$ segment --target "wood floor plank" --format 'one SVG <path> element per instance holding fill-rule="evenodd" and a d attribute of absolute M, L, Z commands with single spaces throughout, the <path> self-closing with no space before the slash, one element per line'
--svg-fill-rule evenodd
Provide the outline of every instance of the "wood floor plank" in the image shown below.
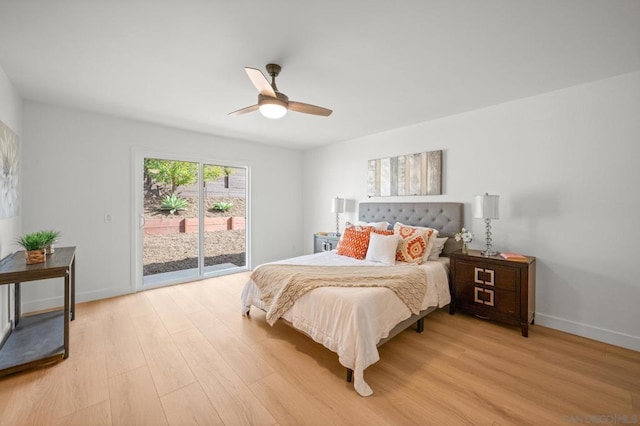
<path fill-rule="evenodd" d="M 171 286 L 167 288 L 172 299 L 179 308 L 181 309 L 184 314 L 188 315 L 194 312 L 205 310 L 205 306 L 196 299 L 193 295 L 193 290 L 191 287 L 197 286 L 193 283 L 188 283 L 181 285 Z"/>
<path fill-rule="evenodd" d="M 58 363 L 49 368 L 48 375 L 54 383 L 53 389 L 54 403 L 53 416 L 57 418 L 66 416 L 109 399 L 108 382 L 105 355 L 101 352 L 87 353 L 82 354 Z M 87 377 L 92 377 L 88 381 Z"/>
<path fill-rule="evenodd" d="M 52 375 L 47 373 L 46 368 L 42 368 L 3 378 L 1 382 L 2 387 L 8 387 L 12 389 L 10 396 L 0 418 L 0 425 L 5 426 L 28 425 L 48 425 L 52 424 L 54 417 L 53 413 L 55 406 L 55 397 L 54 388 L 55 384 L 52 379 Z"/>
<path fill-rule="evenodd" d="M 146 360 L 137 336 L 133 321 L 130 316 L 125 314 L 109 320 L 108 325 L 104 331 L 104 336 L 105 340 L 104 347 L 107 370 L 109 377 L 121 374 L 127 371 L 136 369 L 146 364 Z"/>
<path fill-rule="evenodd" d="M 105 336 L 105 321 L 99 319 L 78 323 L 72 322 L 70 326 L 69 346 L 74 355 L 83 356 L 86 354 L 104 352 L 108 340 Z"/>
<path fill-rule="evenodd" d="M 137 338 L 143 350 L 144 351 L 149 352 L 161 347 L 172 344 L 172 339 L 164 324 L 156 314 L 154 313 L 148 315 L 136 317 L 133 322 Z"/>
<path fill-rule="evenodd" d="M 109 388 L 112 422 L 114 426 L 144 425 L 159 426 L 168 424 L 163 409 L 148 368 L 146 366 L 109 378 Z"/>
<path fill-rule="evenodd" d="M 174 426 L 181 426 L 200 425 L 204 426 L 213 425 L 224 425 L 218 414 L 202 389 L 199 383 L 194 383 L 189 385 L 161 397 L 161 401 L 167 417 L 169 425 Z"/>
<path fill-rule="evenodd" d="M 268 412 L 253 395 L 243 381 L 221 356 L 201 334 L 198 330 L 186 330 L 175 334 L 173 337 L 198 381 L 225 424 L 263 424 L 274 424 L 273 420 Z"/>
<path fill-rule="evenodd" d="M 84 426 L 88 425 L 95 426 L 112 426 L 110 403 L 108 399 L 93 405 L 85 408 L 63 417 L 56 419 L 54 423 L 55 426 Z"/>
<path fill-rule="evenodd" d="M 74 325 L 79 324 L 90 321 L 94 321 L 103 319 L 104 311 L 104 305 L 102 300 L 98 300 L 82 303 L 76 304 L 75 309 L 75 318 L 73 322 Z"/>
<path fill-rule="evenodd" d="M 227 362 L 243 380 L 246 384 L 250 384 L 273 373 L 273 369 L 257 354 L 252 350 L 250 346 L 239 340 L 230 329 L 217 320 L 211 322 L 209 327 L 201 328 L 200 331 L 213 347 L 219 350 L 218 351 Z"/>
<path fill-rule="evenodd" d="M 151 292 L 147 292 L 147 297 L 152 304 L 158 316 L 164 324 L 169 334 L 190 328 L 194 326 L 179 306 L 175 303 L 167 289 L 162 288 Z"/>
<path fill-rule="evenodd" d="M 147 297 L 146 292 L 137 292 L 124 296 L 129 307 L 128 311 L 130 316 L 134 319 L 138 317 L 142 317 L 156 313 L 153 306 Z"/>
<path fill-rule="evenodd" d="M 313 396 L 300 387 L 292 386 L 290 382 L 278 373 L 274 373 L 251 384 L 250 388 L 257 397 L 277 421 L 279 425 L 323 425 L 330 424 L 334 425 L 345 424 L 345 420 L 339 411 L 330 410 L 324 403 Z M 366 424 L 376 424 L 367 421 Z"/>
<path fill-rule="evenodd" d="M 161 396 L 192 383 L 196 380 L 181 353 L 175 345 L 172 344 L 165 347 L 145 352 L 148 368 L 153 378 L 158 394 Z"/>
<path fill-rule="evenodd" d="M 232 425 L 272 425 L 276 422 L 267 409 L 257 400 L 252 392 L 227 364 L 220 363 L 209 363 L 200 365 L 194 369 L 194 373 L 201 385 L 204 391 L 225 424 Z"/>
<path fill-rule="evenodd" d="M 191 329 L 178 332 L 173 334 L 172 337 L 176 345 L 179 349 L 190 368 L 193 369 L 203 364 L 218 363 L 224 362 L 222 357 L 197 329 Z"/>
<path fill-rule="evenodd" d="M 539 360 L 539 354 L 545 350 L 536 349 L 536 345 L 546 346 L 541 342 L 524 339 L 524 343 L 517 340 L 525 350 L 530 347 L 533 356 L 523 356 L 520 348 L 508 347 L 497 345 L 493 341 L 474 338 L 464 340 L 466 352 L 483 354 L 492 353 L 499 353 L 501 358 L 512 364 L 514 369 L 522 369 L 539 375 L 560 382 L 566 388 L 590 389 L 600 395 L 599 400 L 612 405 L 627 405 L 628 397 L 628 392 L 623 389 L 598 380 L 583 372 L 565 368 L 555 363 L 551 363 Z M 431 323 L 427 321 L 425 329 L 428 339 L 424 344 L 427 350 L 422 352 L 427 353 L 431 350 L 438 351 L 440 347 L 446 346 L 447 337 L 434 330 Z M 411 342 L 406 342 L 407 346 L 411 347 Z M 438 343 L 432 347 L 431 343 Z"/>

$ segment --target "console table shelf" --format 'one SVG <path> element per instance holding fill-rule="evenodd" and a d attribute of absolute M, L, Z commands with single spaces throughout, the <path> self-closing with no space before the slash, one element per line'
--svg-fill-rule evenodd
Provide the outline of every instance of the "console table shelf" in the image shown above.
<path fill-rule="evenodd" d="M 13 328 L 0 348 L 0 377 L 9 374 L 29 368 L 68 358 L 69 354 L 69 322 L 73 320 L 75 308 L 75 247 L 56 248 L 53 254 L 47 255 L 45 263 L 26 265 L 24 251 L 19 251 L 0 261 L 0 285 L 14 284 L 14 309 Z M 21 317 L 21 284 L 51 278 L 64 278 L 64 303 L 63 309 L 34 315 Z"/>

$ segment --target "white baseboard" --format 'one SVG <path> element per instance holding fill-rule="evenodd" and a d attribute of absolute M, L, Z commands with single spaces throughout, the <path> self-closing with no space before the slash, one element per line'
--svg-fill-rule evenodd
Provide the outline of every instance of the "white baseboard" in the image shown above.
<path fill-rule="evenodd" d="M 80 303 L 113 297 L 131 293 L 131 287 L 121 287 L 123 288 L 107 289 L 78 293 L 76 293 L 76 303 Z M 62 296 L 56 296 L 56 297 L 25 302 L 22 303 L 22 312 L 25 313 L 36 312 L 55 308 L 63 306 L 64 301 Z"/>
<path fill-rule="evenodd" d="M 565 319 L 539 313 L 536 312 L 535 319 L 535 324 L 555 329 L 576 335 L 622 347 L 637 351 L 640 351 L 640 337 L 617 332 L 601 328 L 586 324 L 576 322 Z"/>

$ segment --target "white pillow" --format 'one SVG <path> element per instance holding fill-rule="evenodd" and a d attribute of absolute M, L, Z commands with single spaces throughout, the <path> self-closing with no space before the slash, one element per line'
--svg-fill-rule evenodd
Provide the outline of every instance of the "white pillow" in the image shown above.
<path fill-rule="evenodd" d="M 446 242 L 448 238 L 446 237 L 441 238 L 433 235 L 430 239 L 430 245 L 433 239 L 433 245 L 431 251 L 428 256 L 428 260 L 433 261 L 438 260 L 444 248 Z"/>
<path fill-rule="evenodd" d="M 390 223 L 385 221 L 381 222 L 369 222 L 359 221 L 355 224 L 358 226 L 369 226 L 375 228 L 373 229 L 382 230 L 388 230 Z"/>
<path fill-rule="evenodd" d="M 380 262 L 386 265 L 395 265 L 396 252 L 399 239 L 397 235 L 385 235 L 377 234 L 372 232 L 370 235 L 369 245 L 366 256 L 366 260 L 377 262 Z"/>

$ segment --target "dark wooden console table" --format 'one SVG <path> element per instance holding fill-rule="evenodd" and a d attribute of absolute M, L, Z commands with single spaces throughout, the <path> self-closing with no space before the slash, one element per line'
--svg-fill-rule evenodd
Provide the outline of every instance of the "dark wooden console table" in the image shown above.
<path fill-rule="evenodd" d="M 75 303 L 75 247 L 55 248 L 54 254 L 47 255 L 45 263 L 26 265 L 25 251 L 19 251 L 0 261 L 0 285 L 14 284 L 15 304 L 13 327 L 8 337 L 0 348 L 0 376 L 59 360 L 69 358 L 69 321 L 74 319 Z M 21 283 L 42 280 L 52 278 L 64 278 L 64 306 L 62 310 L 53 311 L 21 317 Z"/>

